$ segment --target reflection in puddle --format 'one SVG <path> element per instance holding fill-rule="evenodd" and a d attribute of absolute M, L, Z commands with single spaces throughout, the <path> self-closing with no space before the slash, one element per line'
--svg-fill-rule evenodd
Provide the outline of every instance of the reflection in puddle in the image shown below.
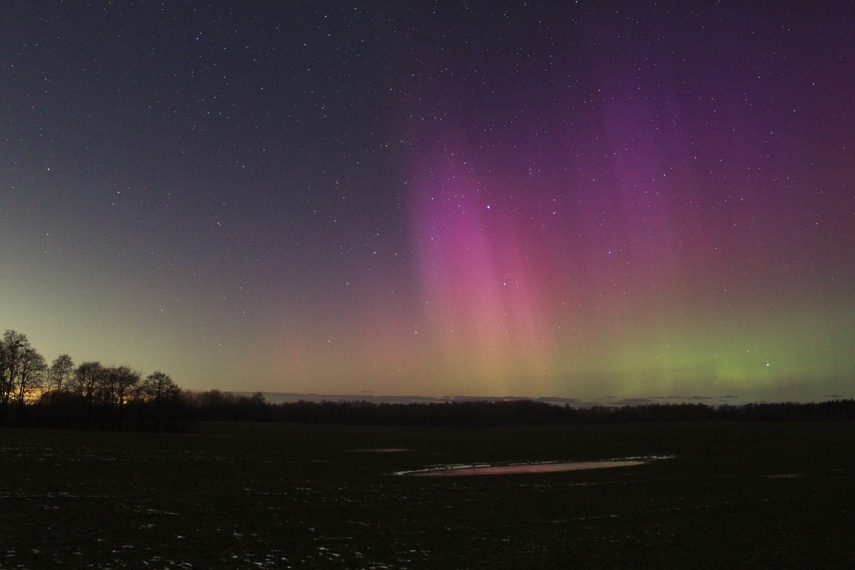
<path fill-rule="evenodd" d="M 597 461 L 530 463 L 503 465 L 449 465 L 444 467 L 421 470 L 396 472 L 395 475 L 423 476 L 437 477 L 458 476 L 523 474 L 543 473 L 614 468 L 635 466 L 644 464 L 655 458 L 646 458 Z"/>

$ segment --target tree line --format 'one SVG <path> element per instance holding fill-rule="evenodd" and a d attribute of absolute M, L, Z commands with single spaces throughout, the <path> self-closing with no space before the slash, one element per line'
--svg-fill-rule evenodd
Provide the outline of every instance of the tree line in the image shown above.
<path fill-rule="evenodd" d="M 532 400 L 466 401 L 433 403 L 381 403 L 361 401 L 303 401 L 274 404 L 266 402 L 261 392 L 244 397 L 214 390 L 187 395 L 188 401 L 196 419 L 206 421 L 246 421 L 359 425 L 478 427 L 509 425 L 560 425 L 736 421 L 742 422 L 815 421 L 855 420 L 855 400 L 836 400 L 818 403 L 761 403 L 712 406 L 701 403 L 657 404 L 579 407 L 557 405 Z"/>
<path fill-rule="evenodd" d="M 140 429 L 167 431 L 181 431 L 189 426 L 190 414 L 182 395 L 182 390 L 167 374 L 157 371 L 143 378 L 142 374 L 128 366 L 108 367 L 97 361 L 86 361 L 75 366 L 73 359 L 67 354 L 60 355 L 49 365 L 24 334 L 7 329 L 0 340 L 0 425 L 54 427 L 59 428 Z"/>
<path fill-rule="evenodd" d="M 820 421 L 855 420 L 855 400 L 847 399 L 815 403 L 762 403 L 712 406 L 701 403 L 576 407 L 568 404 L 563 406 L 532 400 L 486 400 L 420 403 L 383 403 L 360 401 L 303 401 L 274 404 L 267 402 L 261 393 L 246 396 L 213 390 L 202 392 L 185 392 L 165 373 L 157 371 L 143 378 L 141 373 L 127 366 L 108 367 L 95 360 L 75 365 L 70 355 L 62 354 L 49 365 L 23 334 L 8 329 L 0 340 L 0 425 L 63 428 L 176 431 L 195 429 L 199 421 L 239 421 L 406 426 L 459 426 L 618 424 L 623 423 L 723 421 Z"/>

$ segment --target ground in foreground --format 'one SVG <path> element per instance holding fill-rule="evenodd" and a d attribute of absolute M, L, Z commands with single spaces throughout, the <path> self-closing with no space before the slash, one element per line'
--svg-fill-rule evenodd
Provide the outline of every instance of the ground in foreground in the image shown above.
<path fill-rule="evenodd" d="M 95 568 L 444 568 L 655 567 L 708 568 L 735 567 L 850 567 L 855 565 L 855 548 L 851 541 L 855 509 L 855 423 L 703 424 L 486 428 L 482 429 L 360 427 L 271 424 L 204 424 L 200 433 L 179 435 L 5 429 L 0 435 L 0 569 L 56 567 Z M 392 473 L 455 463 L 554 461 L 586 461 L 667 454 L 673 458 L 630 467 L 592 471 L 471 477 L 401 477 Z"/>

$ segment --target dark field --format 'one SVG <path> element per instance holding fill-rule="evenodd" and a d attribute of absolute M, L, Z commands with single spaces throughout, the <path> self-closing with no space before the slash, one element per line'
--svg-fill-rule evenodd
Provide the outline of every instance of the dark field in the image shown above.
<path fill-rule="evenodd" d="M 3 429 L 0 438 L 0 568 L 478 568 L 733 568 L 855 568 L 855 423 L 734 423 L 492 428 L 395 428 L 268 424 L 203 424 L 201 433 L 180 435 Z M 559 473 L 441 478 L 392 476 L 393 472 L 449 463 L 591 460 L 668 454 L 676 457 L 635 467 Z M 378 448 L 404 448 L 409 451 L 369 452 Z"/>

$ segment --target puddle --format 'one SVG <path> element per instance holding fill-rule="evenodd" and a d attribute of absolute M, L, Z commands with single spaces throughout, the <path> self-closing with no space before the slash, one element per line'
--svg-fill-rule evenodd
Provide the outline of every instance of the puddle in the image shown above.
<path fill-rule="evenodd" d="M 524 474 L 560 472 L 637 466 L 648 463 L 652 459 L 660 458 L 634 458 L 632 459 L 625 459 L 598 461 L 551 462 L 541 463 L 526 463 L 503 465 L 449 465 L 444 467 L 410 471 L 402 471 L 394 473 L 394 475 L 437 477 L 460 476 Z"/>

